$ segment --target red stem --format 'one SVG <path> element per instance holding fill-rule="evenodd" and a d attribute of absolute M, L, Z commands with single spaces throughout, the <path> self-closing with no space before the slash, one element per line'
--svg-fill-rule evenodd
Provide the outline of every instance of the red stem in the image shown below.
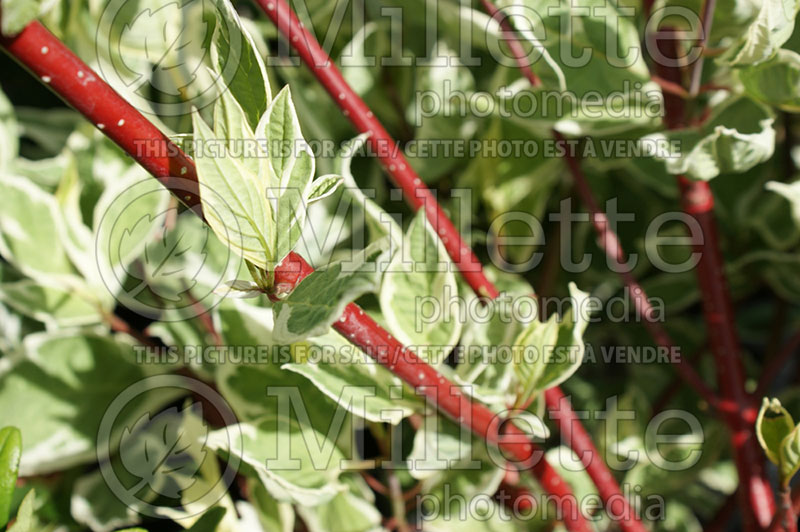
<path fill-rule="evenodd" d="M 526 59 L 527 56 L 520 41 L 515 38 L 516 33 L 509 22 L 508 17 L 489 0 L 481 0 L 483 7 L 490 16 L 499 23 L 504 34 L 503 38 L 509 49 L 511 51 L 519 69 L 525 78 L 535 87 L 539 85 L 540 81 L 538 77 L 532 69 L 531 65 Z"/>
<path fill-rule="evenodd" d="M 627 257 L 616 233 L 612 230 L 606 215 L 599 207 L 577 160 L 569 154 L 566 161 L 575 182 L 575 188 L 581 201 L 589 212 L 595 230 L 598 236 L 598 244 L 606 254 L 619 264 L 625 264 Z M 630 271 L 623 269 L 618 272 L 632 296 L 637 313 L 644 318 L 643 324 L 658 345 L 673 351 L 674 346 L 672 339 L 660 323 L 652 319 L 654 312 L 646 293 Z M 722 403 L 706 385 L 689 363 L 682 361 L 674 365 L 682 379 L 689 385 L 707 402 L 714 408 L 728 410 L 733 412 L 738 411 L 736 405 Z M 556 139 L 565 140 L 560 133 L 554 132 Z"/>
<path fill-rule="evenodd" d="M 177 173 L 197 184 L 197 177 L 193 162 L 151 123 L 122 98 L 41 24 L 34 21 L 15 37 L 0 37 L 0 42 L 10 54 L 38 76 L 45 79 L 55 92 L 97 126 L 104 123 L 103 131 L 126 152 L 157 178 L 171 191 L 184 190 L 183 183 L 176 189 L 168 176 Z M 434 402 L 440 410 L 533 470 L 543 488 L 559 502 L 564 523 L 571 532 L 590 532 L 591 528 L 580 513 L 577 501 L 569 486 L 545 460 L 540 449 L 512 424 L 508 423 L 481 404 L 472 402 L 459 386 L 451 382 L 407 349 L 354 304 L 349 304 L 334 328 L 403 380 Z M 276 286 L 293 286 L 314 270 L 298 255 L 291 253 L 275 272 Z M 152 157 L 152 150 L 138 150 L 135 140 L 147 142 L 150 147 L 161 142 L 167 149 Z M 191 207 L 199 207 L 199 197 L 194 193 L 178 198 Z"/>
<path fill-rule="evenodd" d="M 698 222 L 704 241 L 695 245 L 695 251 L 700 253 L 696 273 L 703 301 L 703 308 L 710 348 L 716 360 L 717 377 L 722 398 L 737 404 L 741 414 L 734 412 L 722 412 L 731 433 L 733 452 L 741 484 L 742 503 L 751 507 L 753 513 L 745 512 L 746 526 L 754 524 L 746 522 L 753 517 L 760 527 L 767 527 L 774 514 L 774 501 L 772 491 L 764 473 L 763 456 L 754 434 L 755 410 L 752 400 L 745 391 L 745 380 L 741 357 L 742 352 L 735 324 L 735 318 L 725 276 L 717 229 L 713 214 L 714 198 L 706 181 L 692 181 L 681 176 L 678 178 L 684 211 Z"/>
<path fill-rule="evenodd" d="M 558 499 L 564 522 L 570 530 L 589 530 L 590 528 L 578 511 L 575 498 L 569 486 L 543 457 L 541 449 L 527 438 L 518 428 L 479 403 L 473 401 L 462 390 L 404 346 L 355 304 L 351 302 L 333 326 L 334 329 L 373 358 L 434 403 L 438 409 L 488 442 L 497 446 L 512 456 L 526 468 L 531 468 L 544 489 Z M 313 272 L 313 268 L 299 255 L 291 253 L 275 271 L 276 286 L 295 286 L 304 278 Z"/>
<path fill-rule="evenodd" d="M 778 532 L 782 531 L 789 532 L 797 532 L 797 516 L 800 511 L 800 490 L 797 486 L 793 489 L 781 489 L 781 511 L 777 513 L 766 529 L 766 532 Z"/>
<path fill-rule="evenodd" d="M 764 458 L 755 437 L 753 427 L 756 414 L 755 405 L 744 389 L 745 379 L 741 359 L 742 352 L 735 324 L 735 317 L 724 271 L 724 266 L 716 223 L 713 214 L 714 200 L 709 184 L 704 181 L 692 181 L 682 176 L 677 176 L 683 211 L 697 221 L 703 240 L 694 246 L 694 251 L 699 253 L 699 261 L 695 269 L 703 303 L 703 309 L 709 343 L 715 362 L 721 402 L 734 406 L 734 410 L 724 408 L 720 410 L 723 420 L 730 430 L 732 451 L 740 482 L 739 497 L 744 529 L 749 530 L 766 527 L 774 515 L 775 505 L 772 490 L 764 471 Z M 685 100 L 664 94 L 666 113 L 664 120 L 669 130 L 682 127 L 686 124 Z M 683 76 L 680 69 L 657 63 L 656 68 L 662 79 L 681 84 Z M 661 54 L 668 58 L 678 58 L 677 41 L 665 38 L 656 42 Z M 663 36 L 671 30 L 662 27 L 658 32 Z"/>

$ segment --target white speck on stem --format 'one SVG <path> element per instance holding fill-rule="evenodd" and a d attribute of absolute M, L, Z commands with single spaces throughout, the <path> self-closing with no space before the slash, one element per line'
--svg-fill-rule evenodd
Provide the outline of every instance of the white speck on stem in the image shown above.
<path fill-rule="evenodd" d="M 341 94 L 340 92 L 338 96 L 340 100 L 344 100 L 346 97 L 344 93 L 342 92 Z"/>
<path fill-rule="evenodd" d="M 425 375 L 423 375 L 425 374 L 421 372 L 418 374 L 418 378 L 421 380 L 423 380 Z"/>
<path fill-rule="evenodd" d="M 44 76 L 41 78 L 44 83 L 49 83 L 51 81 L 51 77 L 49 76 Z"/>
<path fill-rule="evenodd" d="M 98 123 L 97 125 L 98 129 L 103 130 L 105 128 L 105 124 L 101 123 Z"/>
<path fill-rule="evenodd" d="M 181 175 L 185 175 L 186 174 L 188 170 L 187 167 L 182 167 L 180 171 Z"/>
<path fill-rule="evenodd" d="M 368 118 L 372 118 L 374 115 L 372 111 L 368 111 L 366 115 L 367 115 Z"/>
<path fill-rule="evenodd" d="M 125 124 L 125 120 L 124 119 L 120 119 L 117 124 L 117 125 L 121 127 L 122 126 Z"/>
<path fill-rule="evenodd" d="M 47 46 L 43 46 L 41 49 L 41 53 L 43 54 L 47 54 L 49 52 L 49 48 Z"/>
<path fill-rule="evenodd" d="M 274 6 L 275 7 L 273 3 L 268 3 L 267 5 L 267 9 L 271 11 L 272 10 L 274 10 Z"/>
<path fill-rule="evenodd" d="M 81 70 L 80 69 L 77 73 L 77 77 L 79 78 L 83 78 L 84 76 L 84 72 Z"/>
<path fill-rule="evenodd" d="M 396 170 L 396 166 L 394 164 L 390 164 L 392 165 L 389 165 L 389 169 L 390 171 L 394 171 Z"/>

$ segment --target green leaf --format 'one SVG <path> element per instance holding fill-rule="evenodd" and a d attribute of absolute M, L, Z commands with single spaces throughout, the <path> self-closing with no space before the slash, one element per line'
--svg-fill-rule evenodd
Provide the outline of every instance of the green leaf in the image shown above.
<path fill-rule="evenodd" d="M 10 514 L 12 497 L 15 489 L 21 455 L 22 444 L 20 431 L 15 427 L 5 427 L 0 430 L 0 527 L 3 527 L 8 521 Z"/>
<path fill-rule="evenodd" d="M 414 217 L 404 238 L 403 244 L 395 253 L 384 276 L 379 297 L 381 309 L 389 330 L 401 343 L 415 350 L 422 359 L 431 364 L 440 365 L 458 341 L 462 326 L 459 316 L 458 288 L 453 265 L 443 245 L 426 218 L 424 209 L 420 209 Z"/>
<path fill-rule="evenodd" d="M 219 239 L 230 247 L 238 254 L 263 269 L 268 269 L 275 256 L 274 237 L 276 229 L 272 217 L 272 209 L 266 197 L 266 190 L 269 182 L 263 175 L 251 172 L 239 161 L 231 156 L 226 149 L 221 149 L 217 156 L 195 156 L 199 181 L 201 185 L 201 198 L 204 215 L 210 226 Z M 218 139 L 196 112 L 193 117 L 195 139 L 204 142 L 207 146 L 218 145 L 222 139 Z"/>
<path fill-rule="evenodd" d="M 361 190 L 352 172 L 352 162 L 356 154 L 365 147 L 368 134 L 361 134 L 350 141 L 339 154 L 339 168 L 346 187 L 346 192 L 353 197 L 354 204 L 359 206 L 364 212 L 366 220 L 366 224 L 369 229 L 371 243 L 388 236 L 390 240 L 390 248 L 392 252 L 402 241 L 402 229 L 394 219 L 372 199 L 368 198 Z"/>
<path fill-rule="evenodd" d="M 395 425 L 422 407 L 421 401 L 412 401 L 417 397 L 403 388 L 403 384 L 386 369 L 370 358 L 360 349 L 332 331 L 324 335 L 315 337 L 293 346 L 296 362 L 282 365 L 282 368 L 303 376 L 309 380 L 321 391 L 340 406 L 355 415 L 376 423 L 389 423 Z"/>
<path fill-rule="evenodd" d="M 371 532 L 383 529 L 380 526 L 382 518 L 381 514 L 375 507 L 374 503 L 369 502 L 348 491 L 336 495 L 332 500 L 320 505 L 312 507 L 304 505 L 298 506 L 298 512 L 307 526 L 310 532 Z"/>
<path fill-rule="evenodd" d="M 796 426 L 791 431 L 783 440 L 780 444 L 779 451 L 779 476 L 782 487 L 787 488 L 792 478 L 800 468 L 800 426 Z"/>
<path fill-rule="evenodd" d="M 106 410 L 121 390 L 147 376 L 147 367 L 137 364 L 131 346 L 106 337 L 88 333 L 62 332 L 30 334 L 25 341 L 26 357 L 16 360 L 11 370 L 0 375 L 0 411 L 4 412 L 4 420 L 18 427 L 22 435 L 23 451 L 19 473 L 26 475 L 46 474 L 95 460 L 99 424 Z M 153 407 L 162 405 L 175 397 L 175 390 L 155 390 L 133 401 L 118 420 L 121 426 L 126 421 L 132 422 Z"/>
<path fill-rule="evenodd" d="M 229 0 L 214 0 L 218 20 L 212 42 L 212 58 L 216 71 L 221 73 L 223 83 L 228 89 L 246 114 L 247 122 L 251 128 L 255 128 L 272 98 L 269 82 L 264 63 L 249 33 L 245 30 L 235 9 Z"/>
<path fill-rule="evenodd" d="M 306 199 L 308 204 L 321 200 L 333 194 L 343 182 L 343 177 L 338 175 L 329 174 L 320 177 L 313 181 L 311 185 L 311 189 Z"/>
<path fill-rule="evenodd" d="M 18 154 L 19 146 L 19 130 L 13 107 L 5 94 L 0 89 L 0 170 L 5 170 L 9 168 Z"/>
<path fill-rule="evenodd" d="M 99 470 L 95 470 L 78 478 L 73 487 L 70 499 L 70 513 L 76 521 L 94 531 L 104 532 L 118 529 L 123 526 L 132 526 L 141 522 L 141 517 L 134 508 L 122 501 L 110 488 Z"/>
<path fill-rule="evenodd" d="M 24 178 L 2 175 L 0 179 L 0 254 L 17 269 L 36 279 L 59 279 L 72 278 L 76 273 L 65 250 L 63 243 L 66 239 L 57 204 L 54 198 Z"/>
<path fill-rule="evenodd" d="M 800 112 L 800 54 L 790 50 L 780 49 L 775 57 L 761 64 L 740 69 L 738 74 L 747 94 L 754 99 L 789 112 Z"/>
<path fill-rule="evenodd" d="M 800 8 L 800 0 L 762 0 L 761 7 L 757 17 L 749 26 L 737 45 L 733 46 L 720 60 L 732 66 L 756 65 L 768 60 L 774 56 L 778 50 L 790 37 L 794 29 L 795 18 Z"/>
<path fill-rule="evenodd" d="M 790 203 L 795 224 L 800 228 L 800 180 L 790 184 L 774 181 L 766 182 L 765 188 L 782 196 Z"/>
<path fill-rule="evenodd" d="M 379 245 L 360 252 L 352 261 L 335 263 L 325 270 L 317 270 L 302 280 L 296 288 L 286 298 L 275 303 L 275 323 L 274 336 L 279 342 L 290 343 L 314 336 L 325 334 L 333 323 L 340 317 L 348 304 L 364 294 L 378 290 L 380 274 L 376 267 L 373 254 L 380 254 L 384 249 Z"/>
<path fill-rule="evenodd" d="M 741 173 L 770 158 L 774 152 L 775 142 L 774 117 L 768 108 L 744 97 L 727 100 L 714 109 L 710 118 L 700 127 L 654 134 L 647 137 L 654 139 L 665 139 L 678 142 L 678 151 L 666 154 L 656 154 L 656 159 L 662 160 L 670 174 L 685 174 L 694 179 L 709 180 L 723 173 Z"/>
<path fill-rule="evenodd" d="M 516 339 L 514 343 L 514 371 L 517 377 L 518 387 L 516 405 L 526 405 L 533 398 L 538 387 L 539 381 L 545 371 L 549 354 L 556 348 L 559 330 L 559 325 L 557 321 L 557 316 L 553 315 L 547 322 L 532 321 Z"/>
<path fill-rule="evenodd" d="M 38 532 L 39 525 L 38 520 L 34 514 L 35 508 L 35 490 L 30 490 L 21 502 L 14 524 L 8 528 L 8 532 Z"/>
<path fill-rule="evenodd" d="M 535 73 L 542 73 L 543 88 L 531 90 L 529 86 L 517 84 L 498 99 L 509 112 L 516 92 L 530 93 L 537 102 L 537 113 L 512 112 L 512 120 L 545 136 L 553 127 L 568 136 L 607 135 L 655 125 L 662 109 L 661 92 L 658 86 L 652 83 L 634 18 L 621 10 L 625 7 L 598 0 L 587 0 L 579 3 L 586 15 L 577 15 L 572 5 L 556 0 L 503 0 L 497 5 L 514 14 L 513 23 L 536 49 L 528 57 L 537 60 L 532 66 Z M 551 97 L 559 93 L 570 96 L 564 99 Z M 568 32 L 564 26 L 567 21 L 571 25 Z M 515 100 L 531 101 L 527 96 Z M 575 105 L 576 100 L 588 105 Z M 549 104 L 542 99 L 547 94 Z M 509 60 L 516 74 L 516 66 Z M 565 83 L 567 92 L 561 88 Z"/>
<path fill-rule="evenodd" d="M 39 16 L 41 5 L 41 0 L 3 0 L 0 3 L 0 10 L 2 10 L 3 15 L 1 20 L 0 33 L 7 36 L 11 36 L 19 33 L 22 29 Z"/>
<path fill-rule="evenodd" d="M 224 518 L 226 513 L 227 509 L 223 507 L 215 507 L 208 510 L 196 523 L 186 530 L 189 532 L 213 532 L 217 531 L 217 527 Z"/>
<path fill-rule="evenodd" d="M 315 173 L 315 159 L 303 137 L 288 85 L 282 89 L 272 102 L 256 128 L 256 138 L 267 141 L 268 157 L 260 166 L 261 177 L 269 184 L 266 189 L 267 196 L 275 207 L 273 211 L 273 222 L 277 228 L 275 235 L 274 251 L 276 260 L 280 261 L 293 249 L 303 230 L 306 217 L 307 199 L 311 191 L 311 181 Z"/>
<path fill-rule="evenodd" d="M 72 327 L 100 323 L 102 319 L 99 301 L 92 299 L 91 294 L 85 286 L 83 292 L 73 290 L 68 287 L 61 287 L 49 286 L 33 280 L 25 279 L 17 282 L 0 284 L 0 300 L 18 312 L 40 321 L 49 327 Z"/>
<path fill-rule="evenodd" d="M 780 449 L 782 442 L 794 428 L 794 422 L 788 411 L 783 407 L 778 399 L 769 400 L 765 397 L 757 418 L 755 425 L 756 434 L 759 442 L 764 450 L 768 458 L 775 464 L 779 464 L 779 459 Z"/>
<path fill-rule="evenodd" d="M 540 392 L 559 385 L 576 372 L 583 360 L 585 345 L 583 339 L 583 334 L 589 322 L 589 306 L 587 302 L 589 295 L 579 290 L 574 283 L 569 283 L 569 290 L 572 307 L 562 318 L 559 322 L 557 339 L 553 349 L 546 353 L 545 367 L 536 384 L 535 389 Z"/>
<path fill-rule="evenodd" d="M 268 413 L 264 417 L 249 423 L 241 423 L 233 429 L 242 434 L 241 449 L 231 448 L 228 428 L 210 433 L 208 441 L 209 448 L 227 453 L 234 453 L 245 464 L 253 469 L 267 490 L 278 500 L 306 505 L 316 505 L 328 501 L 345 488 L 338 481 L 340 462 L 344 457 L 340 450 L 322 434 L 293 418 L 286 418 L 274 413 Z"/>

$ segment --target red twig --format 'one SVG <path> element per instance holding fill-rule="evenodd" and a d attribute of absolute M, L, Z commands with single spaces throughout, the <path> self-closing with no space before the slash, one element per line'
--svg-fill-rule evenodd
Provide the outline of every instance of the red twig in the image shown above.
<path fill-rule="evenodd" d="M 684 212 L 697 221 L 703 241 L 695 244 L 694 250 L 700 254 L 696 274 L 703 301 L 703 309 L 710 348 L 714 357 L 720 391 L 721 402 L 734 408 L 721 408 L 722 418 L 731 432 L 731 446 L 740 482 L 740 505 L 745 530 L 754 530 L 758 527 L 767 527 L 774 514 L 774 501 L 771 487 L 764 473 L 764 458 L 756 440 L 753 428 L 756 412 L 753 402 L 744 389 L 745 378 L 741 360 L 742 351 L 735 325 L 735 318 L 725 276 L 718 233 L 713 213 L 714 199 L 708 183 L 704 181 L 693 181 L 678 175 L 678 183 Z M 669 129 L 682 127 L 686 122 L 685 101 L 665 93 L 665 106 L 667 114 L 663 119 Z M 656 43 L 662 55 L 668 58 L 679 58 L 676 40 L 659 38 Z M 679 69 L 659 63 L 655 66 L 662 78 L 679 84 L 683 77 Z M 670 29 L 660 29 L 659 34 L 664 36 Z"/>
<path fill-rule="evenodd" d="M 766 532 L 797 532 L 797 516 L 800 511 L 800 487 L 796 486 L 793 490 L 785 489 L 781 491 L 781 511 L 776 514 L 766 529 Z"/>
<path fill-rule="evenodd" d="M 360 347 L 371 357 L 432 401 L 440 410 L 490 443 L 505 451 L 526 467 L 530 467 L 545 490 L 559 500 L 565 523 L 572 530 L 588 530 L 588 525 L 578 511 L 575 498 L 567 484 L 542 456 L 542 451 L 534 444 L 514 425 L 505 421 L 482 404 L 473 402 L 458 385 L 452 383 L 436 370 L 403 346 L 389 333 L 368 316 L 356 304 L 350 304 L 333 327 L 351 342 Z M 294 286 L 314 270 L 298 255 L 292 254 L 275 270 L 275 284 L 288 287 Z"/>
<path fill-rule="evenodd" d="M 609 221 L 598 205 L 578 162 L 574 157 L 567 155 L 566 160 L 575 182 L 575 188 L 582 202 L 590 214 L 593 225 L 598 237 L 598 243 L 605 253 L 619 264 L 625 264 L 627 258 L 617 235 L 610 227 Z M 658 322 L 653 319 L 654 313 L 647 295 L 633 275 L 627 268 L 618 272 L 633 298 L 635 309 L 644 318 L 643 324 L 657 344 L 670 350 L 675 346 L 667 331 Z M 714 408 L 721 409 L 736 410 L 735 406 L 728 404 L 721 404 L 716 396 L 708 387 L 690 365 L 682 361 L 674 365 L 679 375 L 707 402 Z M 564 139 L 559 132 L 553 132 L 557 139 Z"/>
<path fill-rule="evenodd" d="M 368 143 L 396 185 L 403 190 L 405 198 L 414 209 L 424 208 L 428 219 L 440 237 L 448 253 L 474 291 L 480 295 L 495 298 L 499 292 L 486 277 L 480 263 L 440 206 L 433 192 L 427 188 L 405 158 L 399 146 L 361 98 L 354 92 L 314 37 L 303 26 L 286 0 L 255 0 L 262 8 L 312 71 L 321 84 L 359 132 L 369 134 Z"/>
<path fill-rule="evenodd" d="M 524 77 L 530 81 L 533 86 L 538 86 L 540 81 L 533 70 L 530 63 L 526 59 L 526 54 L 520 42 L 516 37 L 516 33 L 509 22 L 508 17 L 489 0 L 481 0 L 483 7 L 492 18 L 498 22 L 503 32 L 503 39 L 511 52 L 518 66 Z"/>
<path fill-rule="evenodd" d="M 105 133 L 171 191 L 182 190 L 181 200 L 202 217 L 197 192 L 184 194 L 185 184 L 180 181 L 179 186 L 167 176 L 177 174 L 198 185 L 194 163 L 151 123 L 115 92 L 84 63 L 38 22 L 33 22 L 16 36 L 0 38 L 0 43 L 15 58 L 49 84 L 55 92 L 97 126 L 103 123 Z M 504 420 L 479 403 L 474 403 L 462 390 L 408 350 L 354 304 L 349 304 L 334 328 L 399 377 L 432 400 L 440 410 L 533 470 L 543 488 L 559 502 L 563 520 L 569 531 L 588 532 L 592 529 L 580 513 L 577 502 L 569 486 L 545 460 L 540 449 L 514 425 Z M 275 272 L 276 286 L 294 286 L 314 270 L 298 255 L 291 253 Z M 158 150 L 154 157 L 150 151 L 138 150 L 136 141 L 146 142 L 151 146 L 159 142 L 170 149 Z"/>
<path fill-rule="evenodd" d="M 724 265 L 720 250 L 717 229 L 713 214 L 714 200 L 708 183 L 703 181 L 692 181 L 680 176 L 679 181 L 684 211 L 698 222 L 704 242 L 694 246 L 700 257 L 695 270 L 703 301 L 703 309 L 711 351 L 715 358 L 721 397 L 736 404 L 741 412 L 723 412 L 723 417 L 731 432 L 733 454 L 740 480 L 743 509 L 750 507 L 753 512 L 744 511 L 746 530 L 755 524 L 748 521 L 754 517 L 759 526 L 763 527 L 768 525 L 774 513 L 774 501 L 769 483 L 765 476 L 763 465 L 764 458 L 756 440 L 753 428 L 755 409 L 751 399 L 746 393 L 744 387 L 745 381 L 741 358 L 741 348 L 735 326 L 735 320 L 724 271 Z"/>

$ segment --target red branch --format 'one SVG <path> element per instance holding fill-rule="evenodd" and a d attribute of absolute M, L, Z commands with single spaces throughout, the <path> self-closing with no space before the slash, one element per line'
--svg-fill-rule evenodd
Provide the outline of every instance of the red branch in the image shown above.
<path fill-rule="evenodd" d="M 184 183 L 174 189 L 175 182 L 167 176 L 177 174 L 197 184 L 196 170 L 192 161 L 151 123 L 121 97 L 65 46 L 38 22 L 33 22 L 15 37 L 0 37 L 0 43 L 10 54 L 43 80 L 60 96 L 98 127 L 124 150 L 172 191 L 181 190 L 180 199 L 202 216 L 198 194 L 184 194 Z M 432 400 L 440 410 L 502 450 L 526 467 L 531 468 L 544 489 L 558 501 L 564 523 L 571 532 L 590 532 L 591 528 L 580 513 L 578 503 L 569 486 L 546 461 L 541 450 L 515 426 L 492 412 L 484 405 L 472 401 L 460 388 L 408 350 L 354 304 L 350 304 L 334 326 L 336 330 L 422 394 Z M 276 286 L 294 286 L 314 270 L 299 256 L 292 252 L 275 272 Z M 152 155 L 152 150 L 137 149 L 140 142 L 150 146 L 163 143 L 165 150 L 155 150 L 164 156 Z"/>
<path fill-rule="evenodd" d="M 681 176 L 679 182 L 684 211 L 698 222 L 704 241 L 693 246 L 700 256 L 696 269 L 696 273 L 703 300 L 703 309 L 711 351 L 714 356 L 721 397 L 737 404 L 740 412 L 722 412 L 731 433 L 732 448 L 741 485 L 742 504 L 750 505 L 752 512 L 743 512 L 746 518 L 754 517 L 761 528 L 767 526 L 774 515 L 774 501 L 771 488 L 764 472 L 764 459 L 754 434 L 755 410 L 752 401 L 745 391 L 745 380 L 741 357 L 742 351 L 735 325 L 734 314 L 725 276 L 717 229 L 713 214 L 714 200 L 708 183 L 703 181 L 691 181 Z"/>
<path fill-rule="evenodd" d="M 702 300 L 709 345 L 714 358 L 721 400 L 734 404 L 736 410 L 725 409 L 720 412 L 730 432 L 732 451 L 740 482 L 739 497 L 744 529 L 751 530 L 768 526 L 774 514 L 775 506 L 772 490 L 764 471 L 764 458 L 755 437 L 753 428 L 757 412 L 751 398 L 745 391 L 745 378 L 741 358 L 742 351 L 735 325 L 735 317 L 725 275 L 718 231 L 713 213 L 714 199 L 709 184 L 704 181 L 693 181 L 678 175 L 678 184 L 684 212 L 697 221 L 703 240 L 692 247 L 699 253 L 699 261 L 695 269 Z M 670 129 L 683 127 L 686 122 L 686 108 L 684 100 L 665 93 L 665 124 Z M 673 59 L 681 57 L 675 40 L 669 38 L 670 28 L 661 28 L 656 43 L 663 57 Z M 679 68 L 669 66 L 656 62 L 657 73 L 666 80 L 680 84 L 683 80 L 683 74 Z M 713 6 L 713 1 L 706 4 Z"/>

